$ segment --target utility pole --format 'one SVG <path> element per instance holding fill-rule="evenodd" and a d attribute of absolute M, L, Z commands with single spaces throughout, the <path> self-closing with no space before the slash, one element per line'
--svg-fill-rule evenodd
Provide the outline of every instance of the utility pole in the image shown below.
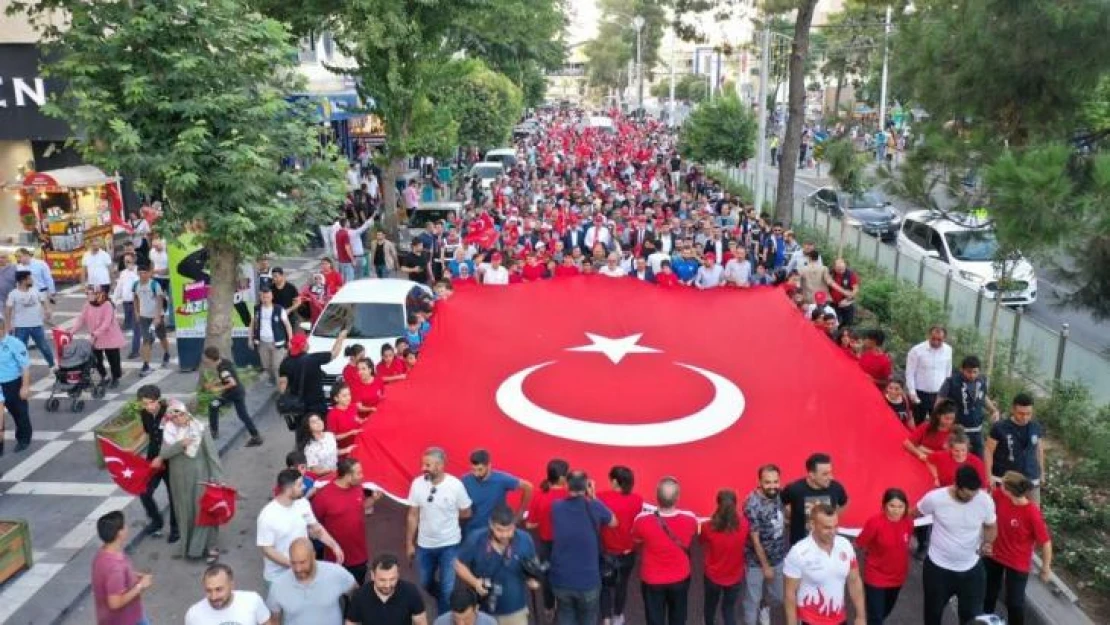
<path fill-rule="evenodd" d="M 757 214 L 762 211 L 764 200 L 764 169 L 767 163 L 767 120 L 769 112 L 767 104 L 769 75 L 770 47 L 771 36 L 769 19 L 765 15 L 763 26 L 759 78 L 759 85 L 756 110 L 758 115 L 758 139 L 757 162 L 755 170 L 755 184 L 754 195 Z"/>
<path fill-rule="evenodd" d="M 886 9 L 885 29 L 884 38 L 884 51 L 881 82 L 880 114 L 879 115 L 880 126 L 879 131 L 885 132 L 887 105 L 888 68 L 889 60 L 889 37 L 891 29 L 892 8 L 889 4 Z"/>
<path fill-rule="evenodd" d="M 676 110 L 675 94 L 676 88 L 675 48 L 675 43 L 676 35 L 672 34 L 670 50 L 669 103 L 669 113 L 668 118 L 671 129 L 677 125 L 675 120 Z"/>
<path fill-rule="evenodd" d="M 638 15 L 633 18 L 633 24 L 636 30 L 636 71 L 638 87 L 638 106 L 641 111 L 643 110 L 644 90 L 643 77 L 642 50 L 641 33 L 646 20 L 641 16 Z"/>

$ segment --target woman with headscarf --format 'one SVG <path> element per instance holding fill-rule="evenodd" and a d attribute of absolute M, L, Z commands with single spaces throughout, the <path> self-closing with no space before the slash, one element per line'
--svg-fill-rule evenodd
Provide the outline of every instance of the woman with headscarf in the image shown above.
<path fill-rule="evenodd" d="M 180 526 L 182 556 L 189 558 L 205 558 L 208 563 L 215 562 L 220 557 L 217 545 L 218 527 L 202 527 L 195 524 L 199 501 L 204 491 L 204 482 L 221 482 L 223 475 L 223 470 L 216 447 L 205 425 L 188 412 L 181 400 L 173 400 L 168 404 L 163 430 L 163 442 L 159 455 L 152 462 L 152 467 L 157 469 L 167 465 L 172 496 L 171 503 Z"/>
<path fill-rule="evenodd" d="M 114 304 L 108 299 L 108 286 L 94 288 L 89 292 L 88 299 L 76 321 L 73 330 L 74 334 L 86 328 L 91 336 L 94 350 L 96 368 L 102 380 L 107 379 L 107 372 L 104 365 L 104 357 L 107 356 L 111 375 L 110 388 L 117 388 L 122 375 L 121 358 L 121 349 L 126 342 L 124 335 L 116 320 Z"/>

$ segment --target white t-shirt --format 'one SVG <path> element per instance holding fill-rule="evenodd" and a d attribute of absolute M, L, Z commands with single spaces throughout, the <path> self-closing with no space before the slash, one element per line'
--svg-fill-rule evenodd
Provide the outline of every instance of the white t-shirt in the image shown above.
<path fill-rule="evenodd" d="M 261 547 L 272 547 L 281 554 L 288 555 L 290 545 L 296 538 L 308 537 L 308 527 L 318 523 L 307 500 L 302 498 L 294 501 L 289 508 L 274 500 L 268 503 L 259 513 L 256 526 L 256 546 Z M 271 581 L 287 569 L 264 557 L 264 567 L 263 576 L 266 581 Z"/>
<path fill-rule="evenodd" d="M 507 285 L 509 282 L 509 273 L 506 267 L 503 266 L 495 267 L 491 265 L 485 269 L 482 278 L 483 284 L 490 285 Z"/>
<path fill-rule="evenodd" d="M 431 549 L 455 545 L 461 543 L 461 531 L 459 523 L 459 512 L 471 507 L 472 502 L 462 482 L 452 475 L 445 475 L 440 484 L 433 484 L 422 476 L 417 478 L 412 482 L 408 498 L 409 504 L 416 507 L 420 510 L 417 540 L 417 545 L 423 548 Z"/>
<path fill-rule="evenodd" d="M 808 536 L 791 548 L 783 563 L 783 575 L 800 581 L 797 592 L 798 617 L 800 621 L 813 623 L 842 622 L 846 620 L 845 603 L 846 582 L 851 570 L 858 567 L 853 545 L 845 538 L 836 535 L 831 551 L 827 552 L 818 545 L 812 536 Z"/>
<path fill-rule="evenodd" d="M 258 320 L 259 338 L 261 343 L 274 343 L 275 339 L 272 326 L 273 306 L 260 306 Z M 283 322 L 287 319 L 287 314 L 283 308 L 280 315 Z"/>
<path fill-rule="evenodd" d="M 189 607 L 184 620 L 184 625 L 261 625 L 268 622 L 271 615 L 260 595 L 252 591 L 234 590 L 232 600 L 223 609 L 217 610 L 210 605 L 206 598 Z"/>
<path fill-rule="evenodd" d="M 628 273 L 620 266 L 610 268 L 608 264 L 606 264 L 598 269 L 598 274 L 603 276 L 615 278 L 626 277 Z"/>
<path fill-rule="evenodd" d="M 647 258 L 647 261 L 653 273 L 657 275 L 662 272 L 662 262 L 665 260 L 670 260 L 670 255 L 660 251 L 651 253 Z"/>
<path fill-rule="evenodd" d="M 933 525 L 928 548 L 928 557 L 937 566 L 951 571 L 962 572 L 973 568 L 980 559 L 978 554 L 984 525 L 992 525 L 997 521 L 994 501 L 984 492 L 979 490 L 970 502 L 964 503 L 954 498 L 946 487 L 933 490 L 926 494 L 916 506 L 920 513 L 933 516 Z"/>
<path fill-rule="evenodd" d="M 157 277 L 168 277 L 168 269 L 169 263 L 168 256 L 168 252 L 164 249 L 160 251 L 152 248 L 149 253 L 149 258 L 153 274 Z"/>
<path fill-rule="evenodd" d="M 111 282 L 111 268 L 113 264 L 111 256 L 102 249 L 94 253 L 92 250 L 86 251 L 82 259 L 82 267 L 87 270 L 88 278 L 88 284 L 98 286 L 109 285 Z"/>

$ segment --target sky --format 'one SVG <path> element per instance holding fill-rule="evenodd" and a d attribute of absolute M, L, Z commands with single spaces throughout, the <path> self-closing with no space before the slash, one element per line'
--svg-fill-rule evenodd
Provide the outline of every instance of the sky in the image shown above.
<path fill-rule="evenodd" d="M 595 36 L 597 28 L 597 22 L 600 16 L 600 12 L 596 0 L 568 0 L 568 7 L 571 13 L 571 22 L 568 30 L 567 43 L 573 44 L 588 40 Z"/>

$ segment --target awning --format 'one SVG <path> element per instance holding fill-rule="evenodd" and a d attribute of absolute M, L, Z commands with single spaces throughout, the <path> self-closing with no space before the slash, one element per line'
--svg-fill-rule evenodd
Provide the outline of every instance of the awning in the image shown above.
<path fill-rule="evenodd" d="M 304 93 L 292 94 L 286 98 L 289 102 L 295 102 L 309 101 L 316 103 L 315 117 L 313 121 L 324 122 L 339 121 L 365 115 L 366 111 L 360 102 L 357 92 L 352 90 L 332 93 Z"/>
<path fill-rule="evenodd" d="M 117 177 L 107 175 L 98 168 L 90 165 L 83 165 L 73 167 L 30 173 L 24 178 L 21 184 L 11 185 L 15 186 L 32 187 L 43 190 L 52 189 L 73 189 L 100 186 L 118 181 Z"/>

